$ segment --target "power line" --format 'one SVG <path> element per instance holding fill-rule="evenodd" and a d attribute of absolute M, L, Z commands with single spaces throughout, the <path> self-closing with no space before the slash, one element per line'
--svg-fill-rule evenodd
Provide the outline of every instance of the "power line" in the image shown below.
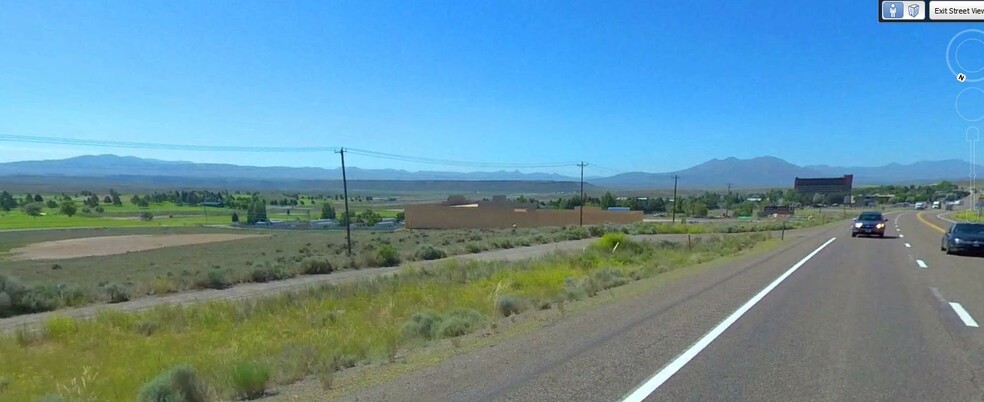
<path fill-rule="evenodd" d="M 479 167 L 523 168 L 538 168 L 555 167 L 576 166 L 577 162 L 537 163 L 504 163 L 482 162 L 453 160 L 410 156 L 394 154 L 351 148 L 345 148 L 348 153 L 376 158 L 421 163 L 434 164 L 450 166 Z"/>
<path fill-rule="evenodd" d="M 80 139 L 40 136 L 29 136 L 0 134 L 0 141 L 27 143 L 33 143 L 111 148 L 148 149 L 182 151 L 233 152 L 260 153 L 305 153 L 338 152 L 340 147 L 307 146 L 303 147 L 236 146 L 226 145 L 203 145 L 145 142 Z M 576 166 L 577 162 L 533 163 L 502 163 L 452 160 L 395 154 L 351 148 L 345 148 L 346 152 L 367 157 L 408 162 L 441 165 L 446 166 L 488 168 L 549 168 L 571 166 Z"/>
<path fill-rule="evenodd" d="M 270 147 L 248 146 L 204 145 L 180 144 L 174 144 L 147 142 L 116 141 L 79 139 L 52 137 L 11 135 L 0 134 L 0 141 L 27 143 L 34 143 L 98 147 L 119 148 L 153 149 L 164 150 L 195 151 L 226 152 L 277 153 L 303 153 L 336 151 L 338 147 Z"/>

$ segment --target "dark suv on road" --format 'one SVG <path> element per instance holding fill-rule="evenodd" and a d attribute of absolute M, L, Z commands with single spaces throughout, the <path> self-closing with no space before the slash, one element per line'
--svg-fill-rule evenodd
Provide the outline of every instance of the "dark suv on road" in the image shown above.
<path fill-rule="evenodd" d="M 984 252 L 984 224 L 980 223 L 970 223 L 962 222 L 953 224 L 943 235 L 941 243 L 941 250 L 948 254 L 961 253 L 980 253 Z"/>
<path fill-rule="evenodd" d="M 862 212 L 859 217 L 854 219 L 851 230 L 852 237 L 856 237 L 860 235 L 872 236 L 876 235 L 880 237 L 884 237 L 887 219 L 879 212 Z"/>

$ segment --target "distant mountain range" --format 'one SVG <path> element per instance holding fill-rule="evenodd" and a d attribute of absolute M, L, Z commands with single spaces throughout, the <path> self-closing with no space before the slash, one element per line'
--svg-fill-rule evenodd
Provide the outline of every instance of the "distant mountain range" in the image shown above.
<path fill-rule="evenodd" d="M 924 161 L 906 165 L 896 163 L 875 167 L 839 167 L 823 165 L 799 166 L 775 157 L 766 156 L 747 159 L 729 158 L 711 160 L 684 170 L 663 173 L 629 172 L 607 177 L 593 177 L 587 180 L 594 187 L 617 189 L 672 189 L 674 175 L 679 176 L 679 187 L 683 189 L 722 189 L 730 183 L 735 188 L 791 187 L 794 177 L 828 177 L 854 173 L 856 185 L 929 182 L 943 180 L 964 180 L 970 172 L 970 163 L 959 160 Z M 128 182 L 154 182 L 167 183 L 169 187 L 180 186 L 185 178 L 189 186 L 224 185 L 249 182 L 277 189 L 299 188 L 304 182 L 332 182 L 341 180 L 341 168 L 330 169 L 306 167 L 264 167 L 170 161 L 111 155 L 91 155 L 58 160 L 29 161 L 0 163 L 0 177 L 6 182 L 26 183 L 32 180 L 65 183 L 71 178 L 99 179 L 102 184 L 110 179 Z M 503 189 L 516 187 L 508 182 L 538 182 L 542 186 L 569 191 L 572 187 L 568 184 L 578 178 L 548 173 L 525 173 L 517 171 L 475 172 L 413 171 L 391 169 L 364 169 L 349 167 L 346 172 L 349 179 L 369 187 L 378 187 L 370 181 L 409 182 L 427 183 L 428 188 L 443 187 L 435 182 L 488 181 Z M 451 187 L 473 189 L 481 185 L 458 183 Z M 521 188 L 528 189 L 531 183 L 527 183 Z M 984 174 L 984 168 L 977 168 Z"/>

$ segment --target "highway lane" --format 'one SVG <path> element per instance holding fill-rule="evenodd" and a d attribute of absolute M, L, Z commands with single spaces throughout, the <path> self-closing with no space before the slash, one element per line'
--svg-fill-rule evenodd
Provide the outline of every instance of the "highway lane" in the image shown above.
<path fill-rule="evenodd" d="M 646 400 L 980 400 L 982 392 L 976 377 L 981 368 L 981 360 L 972 361 L 974 344 L 960 337 L 968 332 L 947 305 L 939 300 L 927 281 L 926 269 L 918 268 L 917 258 L 904 245 L 906 238 L 867 239 L 844 236 L 821 253 L 759 303 L 715 342 Z M 900 220 L 900 227 L 910 225 L 904 213 Z"/>
<path fill-rule="evenodd" d="M 941 268 L 950 264 L 931 248 L 932 231 L 909 210 L 890 220 L 888 239 L 850 238 L 848 222 L 808 231 L 779 250 L 707 268 L 644 293 L 588 311 L 532 333 L 508 339 L 496 345 L 460 355 L 430 367 L 408 373 L 372 387 L 336 397 L 346 400 L 602 400 L 622 400 L 685 352 L 793 267 L 799 267 L 762 297 L 646 398 L 655 400 L 982 400 L 984 372 L 980 328 L 966 327 L 948 303 L 974 291 L 972 260 L 958 263 L 967 273 L 955 276 Z M 974 298 L 965 303 L 972 315 L 978 307 Z M 898 222 L 904 237 L 895 237 L 894 223 Z M 920 259 L 928 268 L 919 268 Z"/>

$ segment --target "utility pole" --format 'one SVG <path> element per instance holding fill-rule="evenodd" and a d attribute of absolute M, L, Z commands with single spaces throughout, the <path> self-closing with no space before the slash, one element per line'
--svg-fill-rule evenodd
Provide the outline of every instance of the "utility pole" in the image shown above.
<path fill-rule="evenodd" d="M 673 193 L 672 218 L 672 223 L 675 223 L 675 218 L 677 207 L 676 209 L 677 203 L 677 191 L 678 175 L 674 175 L 674 189 Z"/>
<path fill-rule="evenodd" d="M 586 202 L 585 203 L 584 188 L 584 167 L 588 165 L 583 161 L 576 165 L 580 167 L 580 207 L 579 226 L 583 226 L 583 213 Z"/>
<path fill-rule="evenodd" d="M 726 203 L 726 212 L 725 216 L 730 218 L 730 206 L 732 198 L 731 195 L 732 183 L 728 182 L 728 189 Z"/>
<path fill-rule="evenodd" d="M 339 153 L 341 157 L 341 164 L 343 176 L 343 188 L 345 212 L 344 219 L 345 217 L 346 231 L 347 253 L 350 258 L 352 255 L 351 233 L 350 231 L 351 217 L 349 213 L 349 207 L 347 189 L 347 181 L 344 156 L 345 151 L 343 147 L 335 153 Z"/>

